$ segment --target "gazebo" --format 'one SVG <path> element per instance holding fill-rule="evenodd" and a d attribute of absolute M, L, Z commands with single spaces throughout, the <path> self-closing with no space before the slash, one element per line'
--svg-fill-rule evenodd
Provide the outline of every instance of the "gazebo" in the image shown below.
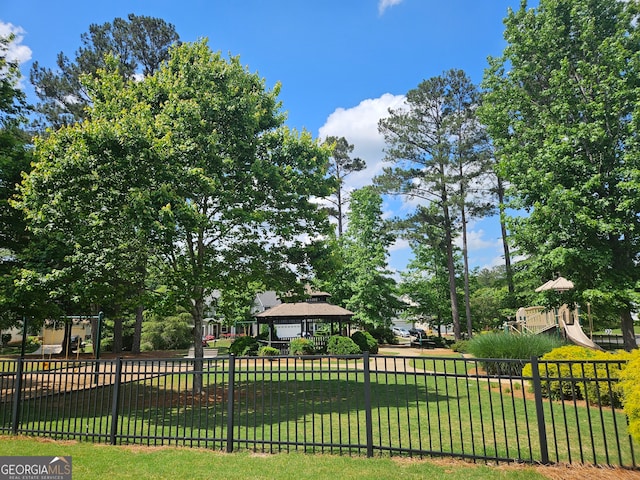
<path fill-rule="evenodd" d="M 351 319 L 354 313 L 341 307 L 328 303 L 329 294 L 325 292 L 311 292 L 309 300 L 302 302 L 280 304 L 255 315 L 259 327 L 264 324 L 269 325 L 270 335 L 270 345 L 275 328 L 279 325 L 291 325 L 296 324 L 300 325 L 300 335 L 313 334 L 319 324 L 330 324 L 330 331 L 334 333 L 336 324 L 340 332 L 349 335 Z M 288 339 L 282 339 L 288 343 Z"/>

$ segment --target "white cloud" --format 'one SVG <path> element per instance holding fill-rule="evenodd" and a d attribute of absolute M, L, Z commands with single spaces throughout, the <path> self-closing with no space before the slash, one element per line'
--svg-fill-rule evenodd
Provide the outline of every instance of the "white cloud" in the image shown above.
<path fill-rule="evenodd" d="M 388 108 L 397 108 L 403 104 L 405 96 L 387 93 L 378 98 L 364 100 L 354 107 L 350 108 L 338 108 L 329 116 L 325 123 L 319 130 L 319 137 L 323 139 L 329 136 L 345 137 L 348 142 L 354 146 L 352 157 L 358 157 L 364 160 L 367 166 L 364 170 L 352 173 L 347 179 L 347 189 L 353 189 L 372 184 L 372 178 L 382 172 L 385 141 L 383 137 L 378 131 L 378 123 L 381 118 L 388 117 Z"/>
<path fill-rule="evenodd" d="M 379 0 L 378 5 L 378 9 L 379 15 L 383 15 L 386 10 L 387 9 L 399 4 L 404 0 Z"/>
<path fill-rule="evenodd" d="M 501 239 L 485 239 L 486 233 L 482 230 L 475 230 L 469 229 L 467 232 L 467 245 L 470 252 L 484 249 L 488 248 L 492 248 L 501 246 Z M 461 247 L 461 236 L 457 240 Z"/>
<path fill-rule="evenodd" d="M 16 36 L 14 39 L 9 45 L 6 55 L 7 61 L 14 61 L 20 64 L 24 63 L 30 60 L 32 55 L 31 49 L 25 45 L 20 45 L 23 40 L 25 31 L 21 27 L 12 25 L 14 24 L 1 22 L 0 20 L 0 36 L 5 38 L 12 34 Z"/>

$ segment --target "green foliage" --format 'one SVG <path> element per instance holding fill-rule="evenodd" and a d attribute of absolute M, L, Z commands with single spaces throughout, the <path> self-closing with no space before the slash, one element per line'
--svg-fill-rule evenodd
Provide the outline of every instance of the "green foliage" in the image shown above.
<path fill-rule="evenodd" d="M 354 312 L 353 320 L 362 326 L 371 327 L 390 325 L 392 318 L 396 317 L 405 304 L 398 299 L 395 281 L 392 277 L 387 264 L 387 250 L 394 240 L 388 224 L 382 219 L 382 197 L 371 187 L 364 187 L 352 193 L 350 202 L 349 223 L 344 235 L 339 239 L 338 246 L 342 261 L 339 267 L 334 273 L 334 280 L 329 284 L 334 299 L 346 308 Z"/>
<path fill-rule="evenodd" d="M 358 345 L 362 352 L 367 351 L 372 354 L 377 354 L 379 347 L 378 341 L 372 336 L 372 334 L 366 331 L 356 331 L 351 335 L 351 339 Z"/>
<path fill-rule="evenodd" d="M 237 356 L 253 356 L 257 355 L 260 345 L 258 341 L 255 337 L 247 336 L 243 336 L 237 338 L 233 341 L 229 347 L 229 352 Z"/>
<path fill-rule="evenodd" d="M 310 339 L 304 338 L 295 338 L 290 341 L 290 355 L 312 355 L 316 353 L 315 345 Z"/>
<path fill-rule="evenodd" d="M 61 51 L 56 59 L 58 71 L 42 67 L 35 61 L 32 67 L 31 80 L 36 88 L 36 93 L 42 102 L 37 108 L 45 120 L 55 128 L 80 121 L 87 117 L 87 106 L 91 104 L 91 98 L 87 96 L 81 82 L 81 75 L 95 76 L 99 68 L 105 68 L 105 55 L 118 55 L 118 72 L 123 78 L 132 79 L 137 74 L 147 76 L 153 73 L 168 56 L 169 46 L 180 39 L 173 26 L 158 18 L 129 14 L 127 19 L 119 18 L 101 25 L 91 24 L 88 32 L 81 36 L 82 46 L 76 53 L 75 59 L 71 60 Z"/>
<path fill-rule="evenodd" d="M 268 340 L 269 338 L 269 325 L 267 324 L 262 324 L 260 328 L 260 331 L 257 337 L 260 340 Z"/>
<path fill-rule="evenodd" d="M 241 322 L 253 319 L 251 313 L 257 293 L 265 290 L 263 283 L 257 282 L 243 282 L 236 285 L 230 280 L 221 291 L 215 307 L 216 316 L 223 319 L 225 324 L 228 326 L 234 325 L 235 322 Z M 268 328 L 269 325 L 263 325 Z M 268 337 L 268 329 L 267 331 L 267 339 Z"/>
<path fill-rule="evenodd" d="M 620 393 L 617 388 L 611 388 L 616 382 L 621 370 L 625 368 L 629 356 L 627 352 L 621 351 L 614 354 L 575 345 L 568 345 L 557 348 L 542 356 L 539 364 L 543 395 L 553 399 L 586 399 L 591 404 L 621 406 Z M 533 374 L 531 364 L 527 364 L 524 368 L 522 374 L 529 377 Z M 584 380 L 588 378 L 598 380 Z M 621 363 L 615 363 L 610 361 L 617 361 Z M 552 362 L 547 364 L 543 361 Z"/>
<path fill-rule="evenodd" d="M 469 352 L 475 357 L 481 359 L 504 359 L 525 361 L 533 357 L 539 357 L 549 352 L 563 344 L 561 339 L 547 335 L 521 335 L 501 333 L 488 333 L 474 336 L 468 343 L 467 347 Z M 489 374 L 520 374 L 525 362 L 515 363 L 511 362 L 482 362 Z"/>
<path fill-rule="evenodd" d="M 563 295 L 547 294 L 549 303 L 590 303 L 593 310 L 617 316 L 622 326 L 626 349 L 635 348 L 631 312 L 638 301 L 640 238 L 640 199 L 638 195 L 640 158 L 637 139 L 640 122 L 640 91 L 635 84 L 640 72 L 640 64 L 637 60 L 640 49 L 636 2 L 596 2 L 589 0 L 541 0 L 535 9 L 524 2 L 505 19 L 507 45 L 501 57 L 491 59 L 483 83 L 486 94 L 479 113 L 492 138 L 504 177 L 510 186 L 511 207 L 528 213 L 509 219 L 509 229 L 518 252 L 528 257 L 529 273 L 538 280 L 549 279 L 558 271 L 574 282 L 575 288 Z"/>
<path fill-rule="evenodd" d="M 329 337 L 327 348 L 327 352 L 332 355 L 354 355 L 362 353 L 360 348 L 351 338 L 342 336 L 336 336 L 338 335 Z"/>
<path fill-rule="evenodd" d="M 405 103 L 402 107 L 390 110 L 388 116 L 379 121 L 379 130 L 386 142 L 385 160 L 393 164 L 373 181 L 385 193 L 405 195 L 412 199 L 423 199 L 431 205 L 427 208 L 419 207 L 415 217 L 425 220 L 423 224 L 438 233 L 438 237 L 412 236 L 411 241 L 416 245 L 426 245 L 430 248 L 436 248 L 446 259 L 442 272 L 447 282 L 451 313 L 455 337 L 460 338 L 460 319 L 456 286 L 456 264 L 453 238 L 466 231 L 467 218 L 477 212 L 484 211 L 484 205 L 478 204 L 471 206 L 470 186 L 479 175 L 483 175 L 489 158 L 486 154 L 487 142 L 485 130 L 477 120 L 475 111 L 479 103 L 479 91 L 462 70 L 451 69 L 438 76 L 424 80 L 418 86 L 407 93 Z"/>
<path fill-rule="evenodd" d="M 389 326 L 378 326 L 367 330 L 376 340 L 380 344 L 387 344 L 392 345 L 399 343 L 397 338 Z"/>
<path fill-rule="evenodd" d="M 616 390 L 621 393 L 624 411 L 628 419 L 628 426 L 629 432 L 636 441 L 640 442 L 640 350 L 635 350 L 628 355 L 629 362 L 626 367 L 619 375 L 620 382 Z"/>
<path fill-rule="evenodd" d="M 191 314 L 183 312 L 168 316 L 162 316 L 152 313 L 149 314 L 147 320 L 143 322 L 141 342 L 141 348 L 147 351 L 152 350 L 171 350 L 188 348 L 192 344 L 191 323 Z"/>
<path fill-rule="evenodd" d="M 280 86 L 268 89 L 260 75 L 249 72 L 237 57 L 224 58 L 202 41 L 172 46 L 166 61 L 151 74 L 135 82 L 120 74 L 118 58 L 106 58 L 106 66 L 94 76 L 83 77 L 92 104 L 85 121 L 50 133 L 36 144 L 34 169 L 22 182 L 18 205 L 27 215 L 35 233 L 51 235 L 62 244 L 57 258 L 63 259 L 62 265 L 51 266 L 34 276 L 59 279 L 55 286 L 68 298 L 88 304 L 103 303 L 125 312 L 158 300 L 145 294 L 150 270 L 155 274 L 154 282 L 165 287 L 164 300 L 169 304 L 182 306 L 192 314 L 193 336 L 198 356 L 206 303 L 214 291 L 229 288 L 231 298 L 222 298 L 223 312 L 236 319 L 246 314 L 246 298 L 237 298 L 251 281 L 268 283 L 278 290 L 285 291 L 301 276 L 310 275 L 307 243 L 301 237 L 320 238 L 330 227 L 327 216 L 314 199 L 329 196 L 335 183 L 326 176 L 330 150 L 322 146 L 307 132 L 297 132 L 287 128 L 278 98 Z"/>
<path fill-rule="evenodd" d="M 345 185 L 345 178 L 351 173 L 363 170 L 366 166 L 365 161 L 359 158 L 351 158 L 351 154 L 354 149 L 354 145 L 348 143 L 347 139 L 343 137 L 328 136 L 323 143 L 331 147 L 332 151 L 329 165 L 328 174 L 336 180 L 336 193 L 326 199 L 332 204 L 329 208 L 329 214 L 337 220 L 338 226 L 338 238 L 342 235 L 343 231 L 344 211 L 349 195 L 344 191 Z"/>
<path fill-rule="evenodd" d="M 268 346 L 263 346 L 259 348 L 258 352 L 258 356 L 278 356 L 281 352 L 276 348 Z"/>
<path fill-rule="evenodd" d="M 463 353 L 468 353 L 469 351 L 469 341 L 467 340 L 458 340 L 453 343 L 450 348 L 454 351 L 456 352 Z"/>

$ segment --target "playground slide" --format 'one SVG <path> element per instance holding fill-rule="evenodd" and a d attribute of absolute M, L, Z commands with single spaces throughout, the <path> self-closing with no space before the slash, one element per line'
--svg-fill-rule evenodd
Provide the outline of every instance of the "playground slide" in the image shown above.
<path fill-rule="evenodd" d="M 570 324 L 565 323 L 561 317 L 560 321 L 566 335 L 567 339 L 576 344 L 577 345 L 595 349 L 602 350 L 602 348 L 593 342 L 584 332 L 581 327 L 580 323 L 576 321 Z"/>

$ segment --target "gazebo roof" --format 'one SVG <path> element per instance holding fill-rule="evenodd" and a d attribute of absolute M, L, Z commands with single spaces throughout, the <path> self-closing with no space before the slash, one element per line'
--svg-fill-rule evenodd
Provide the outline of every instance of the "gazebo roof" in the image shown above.
<path fill-rule="evenodd" d="M 324 302 L 299 302 L 297 303 L 283 303 L 255 315 L 258 321 L 268 319 L 302 318 L 307 319 L 327 319 L 346 320 L 352 317 L 354 313 L 341 307 Z"/>

